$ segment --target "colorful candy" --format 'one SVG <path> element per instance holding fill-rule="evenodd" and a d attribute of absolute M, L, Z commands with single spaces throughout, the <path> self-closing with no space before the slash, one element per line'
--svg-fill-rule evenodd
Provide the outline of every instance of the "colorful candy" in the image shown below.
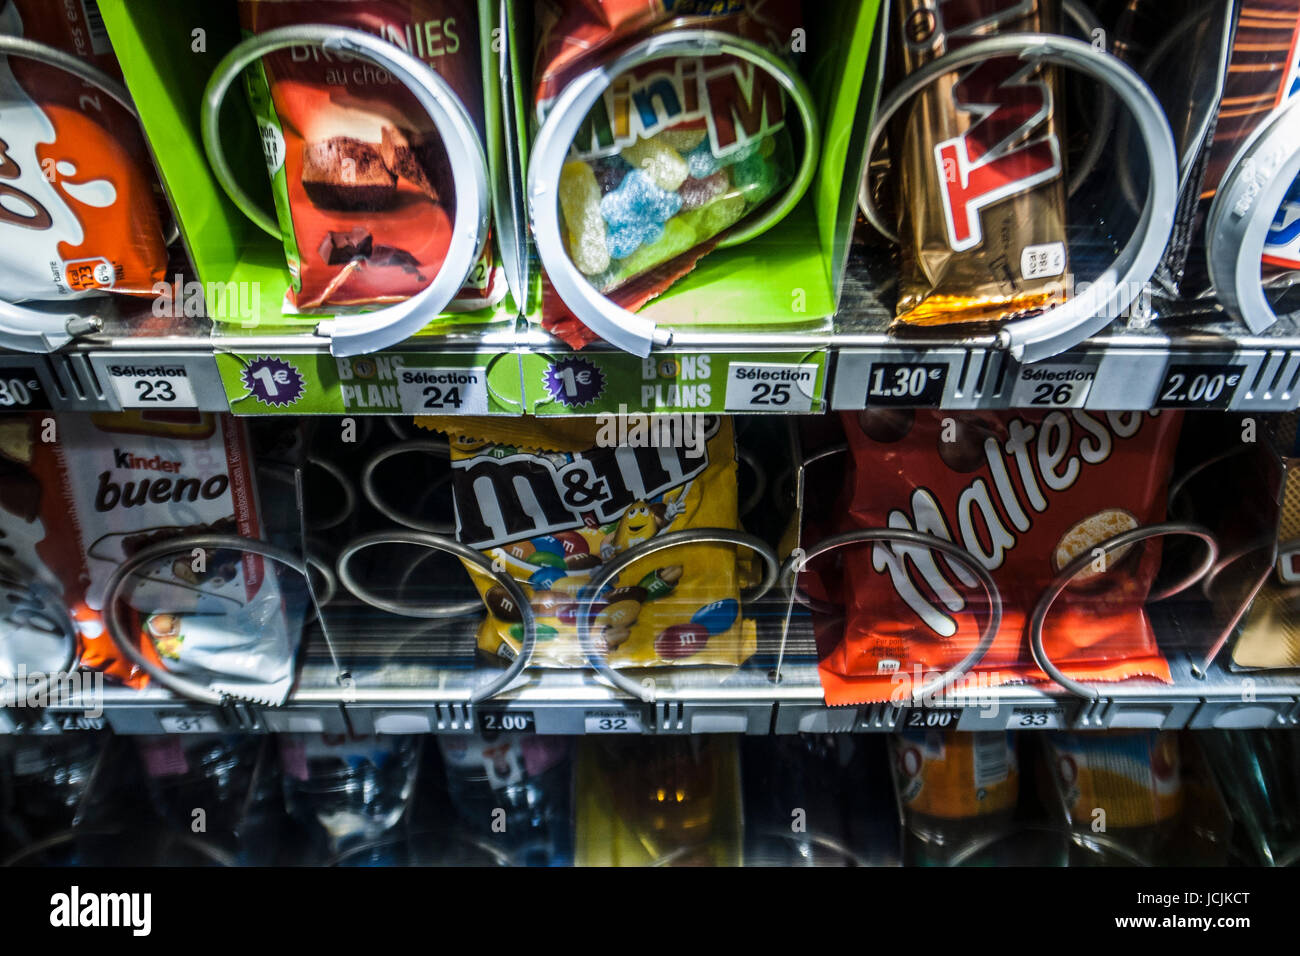
<path fill-rule="evenodd" d="M 560 543 L 562 550 L 561 555 L 567 558 L 572 555 L 588 553 L 590 549 L 587 541 L 582 535 L 575 531 L 565 531 L 554 535 L 553 539 Z"/>
<path fill-rule="evenodd" d="M 605 626 L 597 633 L 597 641 L 603 642 L 607 651 L 614 650 L 627 641 L 631 635 L 631 629 L 626 626 Z"/>
<path fill-rule="evenodd" d="M 683 221 L 684 215 L 670 219 L 663 227 L 661 235 L 655 241 L 642 245 L 622 261 L 622 272 L 627 275 L 643 272 L 684 252 L 697 242 L 697 233 L 689 223 Z"/>
<path fill-rule="evenodd" d="M 621 156 L 634 167 L 642 171 L 659 188 L 666 191 L 676 191 L 688 177 L 688 165 L 679 152 L 667 144 L 660 135 L 647 139 L 641 139 L 623 149 Z"/>
<path fill-rule="evenodd" d="M 732 165 L 731 173 L 735 187 L 752 203 L 763 201 L 775 191 L 779 175 L 775 165 L 756 153 Z"/>
<path fill-rule="evenodd" d="M 558 536 L 550 535 L 544 535 L 531 539 L 532 543 L 538 552 L 545 552 L 557 557 L 563 558 L 567 552 L 565 545 Z"/>
<path fill-rule="evenodd" d="M 706 605 L 695 612 L 691 619 L 691 623 L 701 625 L 711 636 L 727 631 L 735 622 L 739 612 L 739 604 L 735 599 L 727 598 Z"/>
<path fill-rule="evenodd" d="M 535 552 L 536 548 L 530 541 L 517 541 L 504 546 L 505 552 L 516 559 L 521 560 L 525 560 Z"/>
<path fill-rule="evenodd" d="M 647 594 L 646 601 L 652 601 L 665 596 L 674 590 L 683 573 L 683 565 L 674 565 L 664 568 L 657 569 L 646 575 L 638 582 L 638 586 L 646 590 Z"/>
<path fill-rule="evenodd" d="M 546 551 L 538 550 L 528 557 L 527 563 L 547 568 L 556 568 L 563 572 L 568 569 L 563 558 L 556 554 Z"/>
<path fill-rule="evenodd" d="M 678 127 L 663 131 L 657 135 L 656 139 L 680 153 L 684 155 L 692 151 L 704 140 L 707 134 L 707 128 L 702 125 L 694 129 Z"/>
<path fill-rule="evenodd" d="M 674 625 L 661 632 L 654 642 L 654 648 L 659 657 L 670 660 L 688 657 L 702 651 L 709 639 L 709 634 L 700 624 L 688 623 Z"/>
<path fill-rule="evenodd" d="M 585 275 L 603 272 L 609 265 L 610 253 L 607 247 L 606 233 L 600 207 L 602 192 L 592 168 L 582 161 L 569 161 L 562 169 L 559 188 L 559 202 L 569 234 L 569 253 L 576 267 Z"/>
<path fill-rule="evenodd" d="M 538 623 L 535 626 L 536 637 L 539 642 L 553 640 L 559 633 L 557 629 L 549 625 Z M 523 629 L 522 624 L 512 624 L 508 630 L 508 635 L 518 642 L 521 642 L 523 638 Z"/>
<path fill-rule="evenodd" d="M 591 160 L 590 165 L 602 194 L 607 193 L 617 187 L 622 181 L 631 167 L 621 156 L 599 157 Z"/>
<path fill-rule="evenodd" d="M 605 239 L 609 255 L 616 259 L 626 258 L 642 244 L 656 241 L 663 232 L 663 224 L 680 210 L 682 201 L 676 192 L 661 189 L 642 170 L 632 170 L 619 186 L 600 200 L 600 212 L 609 226 Z"/>
<path fill-rule="evenodd" d="M 683 211 L 700 208 L 727 191 L 730 187 L 730 180 L 725 171 L 719 171 L 711 176 L 700 179 L 694 178 L 687 179 L 678 189 L 678 193 L 682 200 L 682 207 Z"/>
<path fill-rule="evenodd" d="M 528 578 L 528 583 L 536 590 L 546 590 L 551 588 L 559 581 L 565 577 L 565 571 L 563 567 L 559 568 L 542 566 Z"/>

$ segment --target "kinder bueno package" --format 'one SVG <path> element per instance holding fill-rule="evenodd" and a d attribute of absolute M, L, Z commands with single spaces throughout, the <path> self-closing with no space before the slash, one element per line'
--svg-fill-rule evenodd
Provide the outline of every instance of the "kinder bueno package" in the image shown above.
<path fill-rule="evenodd" d="M 688 272 L 736 225 L 783 190 L 793 177 L 797 162 L 786 118 L 787 102 L 778 81 L 763 68 L 730 56 L 662 57 L 620 75 L 591 111 L 571 147 L 559 183 L 559 200 L 569 259 L 593 287 L 623 308 L 635 311 Z M 535 9 L 538 33 L 535 84 L 537 122 L 545 122 L 554 101 L 573 78 L 609 62 L 636 42 L 677 29 L 704 29 L 729 33 L 788 56 L 791 33 L 800 23 L 796 0 L 735 0 L 723 3 L 688 0 L 588 0 L 561 3 L 539 0 Z M 577 348 L 596 337 L 565 308 L 548 284 L 544 312 L 545 325 Z"/>
<path fill-rule="evenodd" d="M 307 311 L 390 303 L 411 297 L 433 281 L 450 247 L 456 199 L 443 140 L 412 92 L 389 72 L 367 60 L 305 44 L 269 54 L 248 71 L 247 93 L 261 131 L 292 282 L 286 309 Z M 484 105 L 480 42 L 475 0 L 239 0 L 240 23 L 247 35 L 294 25 L 331 25 L 376 34 L 430 66 L 448 82 L 472 116 L 482 137 Z M 497 285 L 488 243 L 454 305 L 465 310 L 489 305 Z"/>
<path fill-rule="evenodd" d="M 148 296 L 166 273 L 167 258 L 151 163 L 135 119 L 105 92 L 56 67 L 18 56 L 0 56 L 0 276 L 0 295 L 10 301 L 70 298 L 107 291 Z M 0 4 L 0 34 L 24 37 L 78 57 L 120 82 L 121 75 L 93 0 L 47 3 L 34 0 L 8 0 Z"/>
<path fill-rule="evenodd" d="M 1002 627 L 971 678 L 986 685 L 1047 679 L 1033 664 L 1025 632 L 1027 616 L 1053 577 L 1076 557 L 1116 534 L 1165 519 L 1165 490 L 1180 423 L 1178 412 L 1093 413 L 1085 412 L 970 413 L 867 411 L 843 416 L 853 462 L 840 531 L 868 528 L 912 529 L 956 542 L 992 575 L 1003 601 Z M 978 581 L 961 562 L 917 546 L 881 541 L 843 551 L 843 579 L 826 590 L 845 605 L 844 629 L 820 628 L 821 677 L 828 701 L 837 705 L 889 699 L 954 666 L 977 646 L 988 608 Z M 1043 635 L 1048 656 L 1069 675 L 1080 680 L 1171 679 L 1142 606 L 1161 563 L 1158 539 L 1110 554 L 1106 569 L 1090 568 L 1076 576 L 1048 613 Z"/>
<path fill-rule="evenodd" d="M 1066 208 L 1058 70 L 1046 65 L 1028 66 L 1018 57 L 996 57 L 969 69 L 945 74 L 918 93 L 890 131 L 896 175 L 901 263 L 897 321 L 926 327 L 961 322 L 993 322 L 1053 306 L 1064 300 L 1063 277 L 1067 269 Z M 961 0 L 939 4 L 926 0 L 900 0 L 893 5 L 895 73 L 909 75 L 937 58 L 992 35 L 1011 32 L 1061 32 L 1058 0 Z"/>
<path fill-rule="evenodd" d="M 518 581 L 533 606 L 538 632 L 532 663 L 544 666 L 581 666 L 587 662 L 577 638 L 575 618 L 580 599 L 603 566 L 633 546 L 668 533 L 696 528 L 738 528 L 735 444 L 730 418 L 713 418 L 696 435 L 698 441 L 673 447 L 605 445 L 595 419 L 575 419 L 561 423 L 467 418 L 416 420 L 451 438 L 452 485 L 459 541 L 486 554 Z M 755 646 L 754 625 L 740 616 L 737 554 L 732 545 L 689 544 L 654 553 L 629 565 L 599 596 L 594 605 L 592 636 L 607 649 L 611 665 L 738 664 L 750 656 Z M 507 592 L 488 576 L 470 569 L 489 612 L 479 629 L 478 646 L 487 653 L 513 659 L 522 644 L 521 616 Z"/>
<path fill-rule="evenodd" d="M 118 652 L 103 623 L 105 590 L 109 577 L 122 562 L 145 548 L 185 535 L 215 534 L 258 538 L 261 527 L 244 427 L 231 417 L 189 412 L 133 413 L 9 416 L 0 429 L 0 529 L 20 560 L 38 564 L 49 582 L 59 589 L 80 630 L 82 663 L 140 687 L 148 677 Z M 170 557 L 164 566 L 142 568 L 126 598 L 139 626 L 143 653 L 170 671 L 210 682 L 213 687 L 244 698 L 281 703 L 290 689 L 296 635 L 289 630 L 281 590 L 261 557 L 215 549 L 196 556 L 187 549 Z"/>

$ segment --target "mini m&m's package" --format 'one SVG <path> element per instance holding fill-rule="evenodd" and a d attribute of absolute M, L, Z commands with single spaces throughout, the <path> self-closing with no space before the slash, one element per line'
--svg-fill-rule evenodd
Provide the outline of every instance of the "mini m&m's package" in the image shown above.
<path fill-rule="evenodd" d="M 624 309 L 635 311 L 687 273 L 724 238 L 788 188 L 799 165 L 799 151 L 817 146 L 796 141 L 791 131 L 800 124 L 772 70 L 728 54 L 683 56 L 660 54 L 618 74 L 586 116 L 568 147 L 558 184 L 558 199 L 567 258 L 590 286 Z M 536 7 L 537 55 L 534 81 L 536 120 L 545 125 L 566 86 L 588 71 L 606 66 L 640 41 L 696 29 L 728 34 L 789 58 L 792 34 L 800 24 L 797 2 L 746 0 L 731 3 L 607 0 L 561 3 L 540 0 Z M 595 334 L 572 318 L 582 313 L 548 288 L 543 314 L 547 327 L 576 347 L 593 340 Z"/>
<path fill-rule="evenodd" d="M 970 676 L 985 686 L 1047 679 L 1033 662 L 1025 627 L 1031 611 L 1052 580 L 1071 562 L 1117 534 L 1165 520 L 1166 488 L 1181 419 L 1177 412 L 964 412 L 869 410 L 842 418 L 853 460 L 839 531 L 890 528 L 923 532 L 956 543 L 991 575 L 1002 600 L 1002 625 Z M 843 628 L 819 628 L 820 673 L 827 700 L 833 705 L 889 700 L 950 669 L 977 648 L 990 607 L 976 576 L 959 559 L 906 542 L 880 541 L 842 549 L 838 573 L 829 556 L 808 575 L 810 591 L 839 595 L 845 609 Z M 1100 567 L 1089 566 L 1074 577 L 1045 617 L 1044 643 L 1049 659 L 1075 680 L 1111 681 L 1139 677 L 1170 681 L 1170 671 L 1158 648 L 1144 606 L 1161 562 L 1160 538 L 1115 549 Z"/>
<path fill-rule="evenodd" d="M 148 296 L 166 275 L 167 253 L 151 161 L 134 117 L 106 92 L 57 67 L 26 57 L 0 55 L 0 295 L 7 301 L 70 299 L 106 291 Z M 0 5 L 0 34 L 22 37 L 75 56 L 120 83 L 121 77 L 107 34 L 92 4 L 12 0 Z"/>
<path fill-rule="evenodd" d="M 604 566 L 635 545 L 681 530 L 738 527 L 735 444 L 731 420 L 722 416 L 705 428 L 706 440 L 692 447 L 603 446 L 595 418 L 552 422 L 471 418 L 421 418 L 417 423 L 449 435 L 457 540 L 484 553 L 520 584 L 536 615 L 537 639 L 531 663 L 542 666 L 580 666 L 587 663 L 577 636 L 576 615 L 591 582 Z M 738 555 L 731 545 L 690 543 L 649 554 L 624 569 L 595 599 L 591 633 L 613 666 L 694 664 L 735 665 L 752 655 L 755 644 L 754 624 L 740 617 Z M 471 566 L 471 573 L 489 611 L 478 632 L 479 650 L 507 659 L 517 656 L 523 640 L 521 616 L 507 592 L 489 576 Z"/>

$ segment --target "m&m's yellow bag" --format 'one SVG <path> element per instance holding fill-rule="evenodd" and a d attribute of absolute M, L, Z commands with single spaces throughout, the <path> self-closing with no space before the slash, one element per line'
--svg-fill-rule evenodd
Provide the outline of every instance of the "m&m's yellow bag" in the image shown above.
<path fill-rule="evenodd" d="M 672 440 L 616 443 L 615 429 L 592 418 L 550 421 L 479 418 L 417 418 L 416 423 L 449 436 L 458 541 L 482 552 L 520 584 L 535 612 L 538 636 L 531 663 L 543 666 L 582 666 L 587 660 L 578 641 L 577 613 L 603 568 L 636 545 L 673 532 L 705 528 L 738 528 L 735 440 L 730 418 L 684 416 L 683 426 Z M 755 650 L 754 624 L 741 618 L 736 547 L 726 544 L 688 543 L 645 555 L 618 573 L 595 597 L 591 618 L 593 642 L 613 666 L 741 663 Z M 488 609 L 478 635 L 479 649 L 511 660 L 520 652 L 523 637 L 522 616 L 508 592 L 480 569 L 469 568 Z"/>

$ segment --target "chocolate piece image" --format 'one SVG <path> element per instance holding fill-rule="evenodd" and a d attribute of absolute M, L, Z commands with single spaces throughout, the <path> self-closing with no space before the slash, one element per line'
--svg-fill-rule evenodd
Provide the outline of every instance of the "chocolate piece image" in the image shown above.
<path fill-rule="evenodd" d="M 967 420 L 953 418 L 953 441 L 943 441 L 944 431 L 941 429 L 938 451 L 942 461 L 952 470 L 961 473 L 973 472 L 985 464 L 984 444 L 987 438 L 996 436 L 995 431 L 986 424 L 978 420 Z"/>
<path fill-rule="evenodd" d="M 356 258 L 366 258 L 370 256 L 373 246 L 373 236 L 362 227 L 356 227 L 347 232 L 328 232 L 318 249 L 322 259 L 329 265 L 344 264 Z"/>
<path fill-rule="evenodd" d="M 32 447 L 31 424 L 27 418 L 22 416 L 0 422 L 0 456 L 23 465 L 30 464 L 32 457 Z"/>
<path fill-rule="evenodd" d="M 39 482 L 26 470 L 15 469 L 0 475 L 0 507 L 28 523 L 34 521 L 38 513 L 42 489 Z"/>
<path fill-rule="evenodd" d="M 504 588 L 499 585 L 493 585 L 483 597 L 490 612 L 499 619 L 511 622 L 517 622 L 522 621 L 522 615 L 514 600 Z"/>
<path fill-rule="evenodd" d="M 349 211 L 377 211 L 390 207 L 396 199 L 396 178 L 385 166 L 379 151 L 374 145 L 347 137 L 334 137 L 324 141 L 306 144 L 303 150 L 302 184 L 310 201 L 320 208 Z"/>
<path fill-rule="evenodd" d="M 1055 547 L 1053 555 L 1053 569 L 1058 573 L 1081 554 L 1089 552 L 1103 542 L 1120 534 L 1137 528 L 1139 524 L 1137 517 L 1123 509 L 1109 507 L 1079 521 L 1066 531 Z M 1125 545 L 1101 556 L 1095 565 L 1089 565 L 1072 578 L 1069 585 L 1071 589 L 1091 589 L 1106 582 L 1106 574 L 1122 569 L 1130 563 L 1128 559 L 1140 552 L 1131 545 Z"/>
<path fill-rule="evenodd" d="M 438 167 L 435 151 L 441 148 L 433 135 L 401 131 L 393 127 L 384 127 L 379 149 L 383 163 L 392 174 L 408 182 L 434 201 L 438 200 L 438 191 L 430 177 Z"/>
<path fill-rule="evenodd" d="M 877 442 L 888 443 L 899 441 L 910 432 L 915 418 L 915 413 L 912 409 L 878 408 L 861 410 L 857 416 L 859 425 L 867 436 Z"/>

